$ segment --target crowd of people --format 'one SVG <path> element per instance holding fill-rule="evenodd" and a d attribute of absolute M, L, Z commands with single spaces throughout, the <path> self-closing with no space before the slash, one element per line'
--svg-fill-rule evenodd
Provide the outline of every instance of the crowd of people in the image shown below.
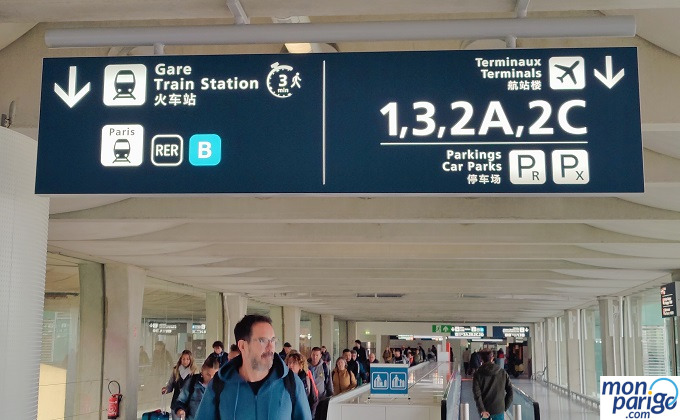
<path fill-rule="evenodd" d="M 510 352 L 507 358 L 505 352 L 502 348 L 495 351 L 491 350 L 476 350 L 472 351 L 468 346 L 463 352 L 462 357 L 464 369 L 464 373 L 469 376 L 473 376 L 476 370 L 483 364 L 483 360 L 481 358 L 481 351 L 491 351 L 494 358 L 494 363 L 500 366 L 501 369 L 505 370 L 514 377 L 518 377 L 524 370 L 523 361 L 521 356 L 518 351 Z"/>
<path fill-rule="evenodd" d="M 213 343 L 213 351 L 198 369 L 192 351 L 184 350 L 172 368 L 168 381 L 161 389 L 161 394 L 171 394 L 171 416 L 172 420 L 217 419 L 254 420 L 258 418 L 305 420 L 324 418 L 329 398 L 351 390 L 369 381 L 371 365 L 380 362 L 375 354 L 367 351 L 360 340 L 356 340 L 352 349 L 344 349 L 331 368 L 332 357 L 325 346 L 311 348 L 309 359 L 286 342 L 279 353 L 275 352 L 277 342 L 270 318 L 260 315 L 246 315 L 234 328 L 235 342 L 227 353 L 221 340 Z M 468 347 L 463 354 L 465 374 L 473 376 L 473 391 L 478 410 L 483 418 L 500 419 L 512 400 L 512 392 L 508 373 L 504 370 L 506 359 L 503 349 L 493 352 L 489 350 L 472 351 Z M 382 362 L 387 363 L 413 365 L 430 360 L 436 360 L 437 350 L 434 345 L 426 351 L 420 343 L 414 348 L 387 346 L 382 354 Z M 164 368 L 170 355 L 161 341 L 155 346 L 152 363 Z M 507 364 L 517 364 L 518 355 L 511 353 Z"/>
<path fill-rule="evenodd" d="M 418 343 L 417 347 L 413 348 L 407 347 L 403 345 L 399 348 L 392 348 L 388 345 L 383 352 L 382 357 L 384 363 L 402 363 L 411 366 L 427 361 L 437 361 L 437 350 L 435 345 L 432 345 L 426 352 L 421 343 Z"/>
<path fill-rule="evenodd" d="M 308 359 L 288 343 L 284 343 L 280 352 L 275 351 L 277 340 L 274 335 L 271 319 L 260 315 L 246 315 L 234 328 L 236 343 L 229 346 L 228 354 L 222 341 L 215 341 L 212 346 L 214 351 L 206 358 L 199 370 L 191 350 L 184 350 L 174 365 L 164 344 L 159 341 L 155 346 L 152 363 L 158 370 L 171 369 L 167 383 L 161 389 L 161 393 L 171 395 L 170 414 L 172 420 L 214 419 L 252 419 L 263 417 L 256 413 L 267 413 L 266 419 L 312 419 L 322 403 L 331 397 L 350 390 L 369 380 L 370 364 L 379 362 L 374 354 L 369 354 L 360 340 L 356 340 L 353 348 L 344 350 L 341 357 L 331 366 L 332 357 L 325 346 L 311 348 Z"/>
<path fill-rule="evenodd" d="M 158 369 L 171 371 L 168 381 L 161 389 L 161 394 L 172 394 L 170 415 L 173 420 L 214 419 L 212 418 L 248 420 L 262 417 L 261 413 L 267 413 L 266 419 L 313 419 L 317 411 L 327 410 L 327 400 L 331 397 L 351 390 L 369 381 L 371 364 L 380 362 L 375 353 L 368 352 L 360 340 L 355 340 L 353 348 L 344 349 L 331 367 L 332 357 L 325 346 L 311 348 L 308 358 L 286 342 L 278 353 L 271 319 L 261 315 L 246 315 L 234 328 L 235 343 L 230 345 L 227 353 L 222 341 L 214 341 L 213 351 L 198 369 L 192 351 L 184 350 L 174 365 L 169 352 L 161 341 L 156 343 L 151 364 Z M 414 348 L 386 348 L 382 355 L 384 363 L 399 363 L 411 366 L 427 360 L 436 360 L 436 349 L 434 345 L 427 351 L 419 344 Z M 140 360 L 144 357 L 140 347 Z M 318 417 L 325 418 L 325 412 Z"/>

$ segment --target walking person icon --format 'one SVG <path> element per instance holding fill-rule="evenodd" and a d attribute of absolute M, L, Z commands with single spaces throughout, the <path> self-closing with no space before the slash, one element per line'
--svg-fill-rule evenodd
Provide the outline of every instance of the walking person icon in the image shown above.
<path fill-rule="evenodd" d="M 291 89 L 293 87 L 301 88 L 300 84 L 301 80 L 301 78 L 298 71 L 296 73 L 292 79 Z"/>

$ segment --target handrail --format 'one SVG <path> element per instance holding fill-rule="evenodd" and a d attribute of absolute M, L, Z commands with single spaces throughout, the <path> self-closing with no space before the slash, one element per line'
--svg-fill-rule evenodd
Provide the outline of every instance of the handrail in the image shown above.
<path fill-rule="evenodd" d="M 587 406 L 592 406 L 592 409 L 599 410 L 600 402 L 598 399 L 576 392 L 570 390 L 560 385 L 545 381 L 546 386 L 554 388 L 559 391 L 567 395 L 569 398 L 574 399 L 582 403 Z"/>
<path fill-rule="evenodd" d="M 515 405 L 514 396 L 518 394 L 520 395 L 529 402 L 533 409 L 533 420 L 540 420 L 540 407 L 538 402 L 536 401 L 520 388 L 513 384 L 513 405 Z"/>
<path fill-rule="evenodd" d="M 462 378 L 460 374 L 460 362 L 456 360 L 453 370 L 456 374 L 455 379 L 450 381 L 443 395 L 441 403 L 441 420 L 458 420 L 460 412 L 459 405 L 460 407 L 461 382 Z"/>

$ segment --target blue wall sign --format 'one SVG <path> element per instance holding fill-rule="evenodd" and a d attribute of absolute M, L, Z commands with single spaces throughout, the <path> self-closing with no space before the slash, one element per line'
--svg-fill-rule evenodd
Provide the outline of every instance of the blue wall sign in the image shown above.
<path fill-rule="evenodd" d="M 383 396 L 408 395 L 408 366 L 401 364 L 377 364 L 371 364 L 370 378 L 371 396 Z"/>
<path fill-rule="evenodd" d="M 644 191 L 637 58 L 636 48 L 597 48 L 593 49 L 563 49 L 403 52 L 285 55 L 189 56 L 58 58 L 44 59 L 36 189 L 39 194 L 309 193 L 318 194 L 507 194 L 620 193 Z"/>

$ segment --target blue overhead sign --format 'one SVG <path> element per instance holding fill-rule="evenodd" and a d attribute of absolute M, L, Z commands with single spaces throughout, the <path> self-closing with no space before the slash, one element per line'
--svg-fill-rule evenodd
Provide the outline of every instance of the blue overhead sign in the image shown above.
<path fill-rule="evenodd" d="M 476 338 L 484 338 L 486 335 L 486 326 L 453 326 L 450 330 L 450 336 L 460 338 L 469 338 L 467 339 Z"/>
<path fill-rule="evenodd" d="M 593 49 L 558 49 L 356 53 L 293 55 L 184 56 L 70 58 L 44 59 L 43 71 L 36 193 L 43 194 L 311 193 L 316 194 L 509 194 L 624 193 L 644 191 L 637 60 L 636 48 L 597 48 Z"/>
<path fill-rule="evenodd" d="M 408 365 L 400 364 L 377 364 L 371 364 L 370 371 L 370 384 L 371 396 L 389 396 L 408 395 Z"/>
<path fill-rule="evenodd" d="M 529 327 L 525 326 L 493 326 L 492 330 L 493 334 L 490 336 L 495 339 L 501 339 L 512 338 L 524 340 L 530 337 L 530 331 Z"/>

